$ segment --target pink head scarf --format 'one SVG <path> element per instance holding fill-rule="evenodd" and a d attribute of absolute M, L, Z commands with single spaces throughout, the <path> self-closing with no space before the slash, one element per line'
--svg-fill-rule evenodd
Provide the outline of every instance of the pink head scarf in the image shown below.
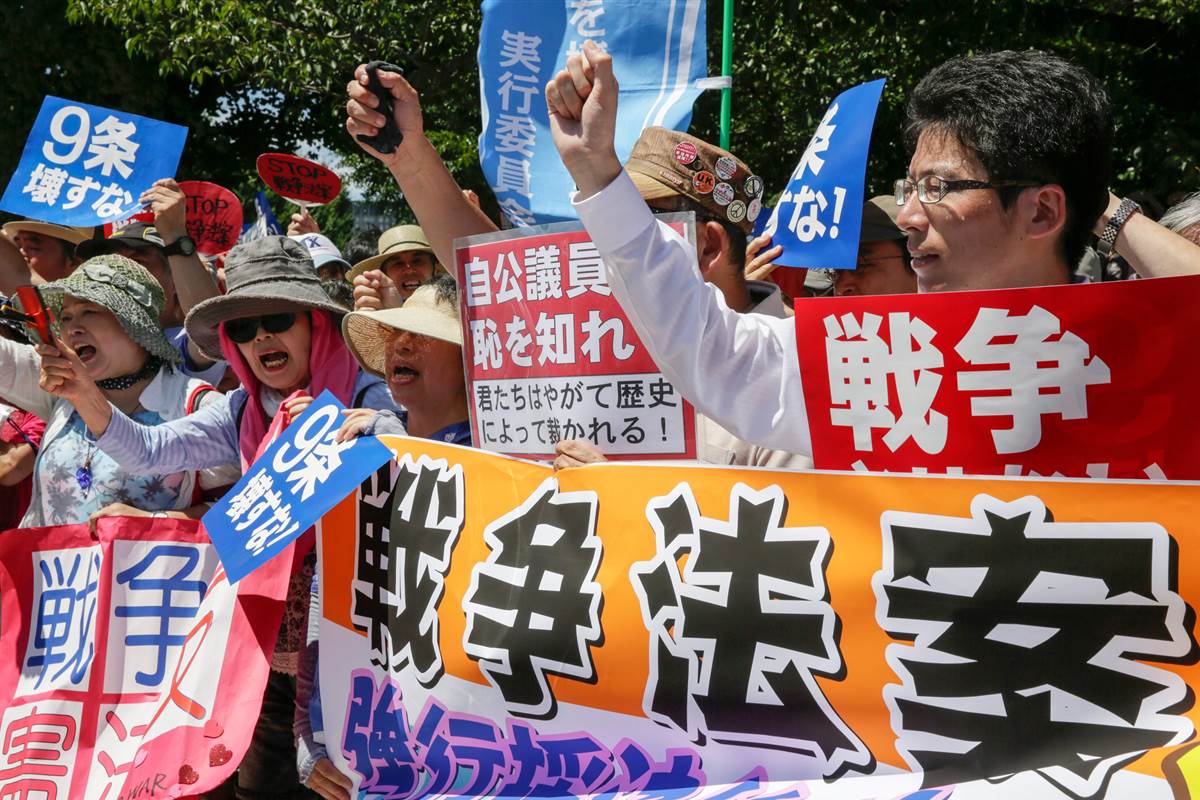
<path fill-rule="evenodd" d="M 348 406 L 352 405 L 354 388 L 358 373 L 358 365 L 344 343 L 337 325 L 330 312 L 310 308 L 311 332 L 309 363 L 310 374 L 309 393 L 314 399 L 326 389 L 330 390 L 339 401 Z M 253 462 L 266 436 L 269 424 L 260 396 L 261 385 L 237 344 L 228 338 L 222 324 L 218 329 L 222 353 L 247 393 L 247 404 L 241 420 L 239 435 L 239 446 L 243 471 Z"/>

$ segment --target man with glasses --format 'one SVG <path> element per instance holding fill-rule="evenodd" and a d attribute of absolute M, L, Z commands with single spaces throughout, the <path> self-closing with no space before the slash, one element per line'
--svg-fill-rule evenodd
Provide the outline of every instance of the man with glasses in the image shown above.
<path fill-rule="evenodd" d="M 1082 68 L 1050 54 L 1005 52 L 953 59 L 933 70 L 912 92 L 905 138 L 912 155 L 907 176 L 897 185 L 898 223 L 905 233 L 920 292 L 1046 285 L 1068 282 L 1093 225 L 1106 209 L 1112 128 L 1108 99 L 1096 80 Z M 791 452 L 812 453 L 792 322 L 730 312 L 697 278 L 689 245 L 654 221 L 616 157 L 612 146 L 618 90 L 609 55 L 587 44 L 546 86 L 552 133 L 561 156 L 576 183 L 575 207 L 607 264 L 612 288 L 666 377 L 701 411 L 746 441 Z M 1118 234 L 1124 220 L 1114 214 Z"/>

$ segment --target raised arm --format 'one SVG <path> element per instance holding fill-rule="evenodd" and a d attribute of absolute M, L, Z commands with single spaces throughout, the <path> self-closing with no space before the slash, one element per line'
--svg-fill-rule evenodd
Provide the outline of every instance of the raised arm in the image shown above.
<path fill-rule="evenodd" d="M 228 396 L 223 396 L 195 413 L 156 425 L 144 425 L 136 422 L 111 404 L 90 376 L 74 351 L 59 340 L 56 346 L 43 346 L 41 383 L 46 391 L 70 401 L 100 448 L 128 470 L 163 474 L 216 467 L 239 462 L 237 426 Z"/>
<path fill-rule="evenodd" d="M 392 154 L 384 154 L 359 141 L 360 147 L 385 165 L 396 180 L 441 263 L 452 270 L 454 262 L 453 240 L 458 237 L 495 231 L 497 227 L 480 209 L 466 198 L 437 151 L 425 136 L 418 93 L 403 76 L 389 72 L 379 72 L 380 82 L 394 97 L 394 118 L 403 136 L 403 141 Z M 378 101 L 367 87 L 366 65 L 360 65 L 355 72 L 355 78 L 347 85 L 347 129 L 352 136 L 359 134 L 375 135 L 385 123 L 383 115 L 377 111 Z"/>
<path fill-rule="evenodd" d="M 811 454 L 811 443 L 796 352 L 795 329 L 790 320 L 734 312 L 724 302 L 716 288 L 704 282 L 698 268 L 695 247 L 663 223 L 657 222 L 618 160 L 613 146 L 618 91 L 610 56 L 588 42 L 582 53 L 569 57 L 567 65 L 545 88 L 555 144 L 579 189 L 572 202 L 605 262 L 613 292 L 664 375 L 696 408 L 739 437 L 754 444 L 794 453 Z"/>
<path fill-rule="evenodd" d="M 155 215 L 155 227 L 168 247 L 187 234 L 186 221 L 186 196 L 174 179 L 161 179 L 139 197 L 139 201 L 151 206 Z M 196 304 L 220 294 L 211 274 L 197 253 L 186 255 L 175 253 L 168 258 L 171 275 L 183 314 L 187 314 Z M 206 356 L 189 339 L 188 344 L 188 354 L 196 365 L 202 369 L 214 362 Z"/>
<path fill-rule="evenodd" d="M 1134 213 L 1119 230 L 1114 248 L 1133 268 L 1141 276 L 1146 278 L 1179 276 L 1200 274 L 1200 247 L 1192 242 L 1140 213 Z M 1121 200 L 1110 193 L 1109 205 L 1093 227 L 1097 236 L 1101 235 L 1109 219 L 1115 214 Z"/>

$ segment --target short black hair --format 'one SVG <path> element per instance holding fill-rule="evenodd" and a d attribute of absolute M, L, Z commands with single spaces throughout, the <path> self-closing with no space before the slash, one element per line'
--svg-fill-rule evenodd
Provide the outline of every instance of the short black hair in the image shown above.
<path fill-rule="evenodd" d="M 378 254 L 378 240 L 383 232 L 377 227 L 367 227 L 356 232 L 348 239 L 342 252 L 345 259 L 351 266 Z"/>
<path fill-rule="evenodd" d="M 909 98 L 905 139 L 910 157 L 921 134 L 927 130 L 948 134 L 976 154 L 992 181 L 1029 180 L 1062 186 L 1067 200 L 1067 218 L 1059 244 L 1069 270 L 1080 260 L 1094 223 L 1107 205 L 1113 136 L 1112 112 L 1108 96 L 1098 80 L 1081 66 L 1049 52 L 1031 51 L 1004 51 L 952 58 L 935 68 L 917 86 Z M 1004 209 L 1010 208 L 1022 189 L 1013 187 L 998 189 Z"/>
<path fill-rule="evenodd" d="M 329 297 L 334 302 L 348 310 L 354 310 L 353 286 L 348 282 L 344 280 L 322 280 L 320 283 L 321 287 Z"/>
<path fill-rule="evenodd" d="M 421 285 L 433 285 L 436 289 L 436 302 L 448 304 L 453 307 L 458 307 L 458 288 L 457 283 L 454 277 L 446 273 L 434 273 L 436 274 Z"/>

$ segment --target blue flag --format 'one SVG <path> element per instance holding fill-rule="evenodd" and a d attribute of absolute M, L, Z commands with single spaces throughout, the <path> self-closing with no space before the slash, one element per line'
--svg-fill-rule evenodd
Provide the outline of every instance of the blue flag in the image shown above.
<path fill-rule="evenodd" d="M 874 119 L 885 80 L 879 79 L 852 88 L 839 95 L 829 107 L 766 224 L 764 232 L 772 236 L 772 246 L 783 245 L 783 252 L 775 261 L 781 265 L 811 268 L 853 269 L 856 265 L 864 196 L 865 171 Z"/>
<path fill-rule="evenodd" d="M 274 215 L 265 192 L 259 190 L 254 201 L 254 206 L 257 212 L 257 218 L 255 222 L 246 225 L 238 239 L 238 243 L 251 241 L 269 236 L 283 235 L 283 231 Z"/>
<path fill-rule="evenodd" d="M 686 131 L 699 90 L 695 83 L 707 73 L 705 1 L 698 0 L 484 0 L 479 52 L 483 130 L 478 142 L 482 169 L 507 218 L 515 225 L 545 224 L 577 218 L 567 198 L 574 186 L 552 143 L 543 87 L 565 63 L 568 55 L 581 49 L 589 38 L 613 55 L 616 78 L 620 85 L 616 147 L 618 158 L 626 160 L 642 129 L 653 125 Z"/>
<path fill-rule="evenodd" d="M 201 518 L 231 581 L 236 582 L 275 556 L 360 485 L 363 480 L 392 457 L 392 452 L 375 437 L 360 437 L 341 444 L 333 441 L 343 421 L 342 404 L 327 390 L 310 405 L 248 469 L 239 482 Z"/>
<path fill-rule="evenodd" d="M 0 200 L 0 210 L 27 217 L 70 226 L 89 227 L 129 217 L 141 208 L 136 199 L 158 179 L 174 177 L 187 135 L 185 127 L 124 112 L 47 96 L 26 142 L 19 164 Z"/>

